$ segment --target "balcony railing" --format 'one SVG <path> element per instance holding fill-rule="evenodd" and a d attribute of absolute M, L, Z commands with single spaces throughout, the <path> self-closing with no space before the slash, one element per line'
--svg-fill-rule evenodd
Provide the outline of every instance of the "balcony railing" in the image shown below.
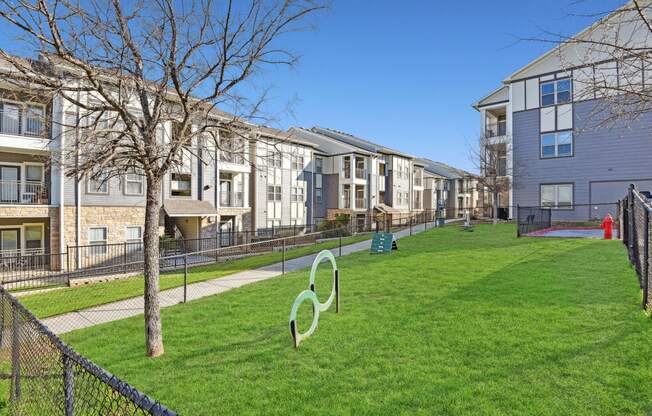
<path fill-rule="evenodd" d="M 421 177 L 414 176 L 414 186 L 419 186 L 419 187 L 423 186 L 423 181 Z"/>
<path fill-rule="evenodd" d="M 39 137 L 43 135 L 44 129 L 44 121 L 42 115 L 32 114 L 29 110 L 17 109 L 0 109 L 0 133 L 4 134 L 30 136 L 31 137 Z"/>
<path fill-rule="evenodd" d="M 220 194 L 220 206 L 225 207 L 244 207 L 243 193 L 239 192 L 231 193 L 232 192 L 221 191 Z"/>
<path fill-rule="evenodd" d="M 0 204 L 48 204 L 48 193 L 47 188 L 44 183 L 38 182 L 5 181 L 0 180 Z"/>
<path fill-rule="evenodd" d="M 485 130 L 485 137 L 489 138 L 493 137 L 497 137 L 506 135 L 506 122 L 501 122 L 497 123 L 493 123 L 486 125 Z"/>
<path fill-rule="evenodd" d="M 344 202 L 343 207 L 347 209 L 350 208 L 351 208 L 351 201 L 349 195 L 345 194 L 344 195 Z"/>
<path fill-rule="evenodd" d="M 243 153 L 227 152 L 222 151 L 221 153 L 220 151 L 220 160 L 221 162 L 237 164 L 244 164 L 244 158 L 242 154 Z"/>
<path fill-rule="evenodd" d="M 365 169 L 357 168 L 355 170 L 355 177 L 359 179 L 366 179 L 366 174 Z"/>
<path fill-rule="evenodd" d="M 350 167 L 345 167 L 344 170 L 344 178 L 349 179 L 351 176 L 351 172 Z"/>
<path fill-rule="evenodd" d="M 366 200 L 363 198 L 356 198 L 355 201 L 355 208 L 358 209 L 366 209 Z"/>

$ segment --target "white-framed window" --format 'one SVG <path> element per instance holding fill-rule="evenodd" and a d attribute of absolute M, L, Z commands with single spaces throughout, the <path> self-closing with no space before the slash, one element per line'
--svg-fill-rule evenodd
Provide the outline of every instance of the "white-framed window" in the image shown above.
<path fill-rule="evenodd" d="M 125 176 L 125 180 L 124 191 L 125 195 L 142 195 L 144 192 L 144 176 L 138 173 L 134 172 L 135 173 L 127 173 Z"/>
<path fill-rule="evenodd" d="M 24 115 L 23 119 L 25 124 L 24 123 L 23 130 L 24 134 L 30 136 L 41 136 L 43 133 L 45 110 L 43 106 L 29 105 L 24 108 Z"/>
<path fill-rule="evenodd" d="M 543 207 L 547 207 L 557 209 L 571 209 L 573 206 L 573 184 L 567 184 L 544 184 L 540 185 L 540 196 L 541 200 L 540 205 Z"/>
<path fill-rule="evenodd" d="M 319 157 L 316 157 L 315 160 L 315 173 L 321 174 L 322 172 L 323 174 L 323 158 Z"/>
<path fill-rule="evenodd" d="M 270 161 L 270 166 L 273 167 L 281 168 L 282 166 L 282 156 L 281 152 L 276 151 L 271 154 Z"/>
<path fill-rule="evenodd" d="M 107 227 L 102 226 L 100 227 L 90 227 L 88 230 L 88 237 L 89 245 L 92 246 L 90 253 L 94 255 L 99 255 L 106 254 L 107 252 L 108 231 Z"/>
<path fill-rule="evenodd" d="M 540 88 L 540 101 L 542 107 L 560 104 L 569 103 L 571 100 L 571 82 L 570 78 L 564 78 L 562 79 L 553 80 L 541 83 Z"/>
<path fill-rule="evenodd" d="M 315 198 L 316 202 L 322 202 L 323 197 L 322 194 L 322 188 L 315 188 Z"/>
<path fill-rule="evenodd" d="M 560 132 L 541 134 L 541 158 L 549 158 L 571 156 L 573 155 L 573 136 L 572 131 L 564 131 Z"/>
<path fill-rule="evenodd" d="M 292 187 L 291 201 L 294 202 L 303 202 L 304 200 L 304 188 L 298 187 Z"/>
<path fill-rule="evenodd" d="M 268 186 L 268 201 L 281 201 L 281 186 L 277 186 L 272 185 Z"/>
<path fill-rule="evenodd" d="M 280 227 L 281 223 L 281 220 L 279 219 L 268 219 L 267 222 L 267 228 L 275 228 Z"/>
<path fill-rule="evenodd" d="M 125 241 L 128 251 L 138 251 L 142 249 L 142 245 L 143 231 L 142 226 L 127 226 L 125 229 Z"/>
<path fill-rule="evenodd" d="M 103 172 L 99 172 L 90 175 L 87 180 L 87 193 L 92 194 L 109 194 L 109 179 L 107 174 Z"/>
<path fill-rule="evenodd" d="M 182 173 L 176 172 L 171 174 L 171 196 L 182 197 L 187 197 L 191 196 L 191 175 L 187 173 Z"/>
<path fill-rule="evenodd" d="M 129 243 L 141 242 L 143 236 L 142 231 L 142 226 L 127 226 L 125 229 L 125 241 Z"/>
<path fill-rule="evenodd" d="M 44 166 L 41 164 L 31 164 L 25 164 L 25 180 L 32 183 L 37 182 L 39 183 L 43 182 L 44 174 Z"/>
<path fill-rule="evenodd" d="M 293 156 L 292 158 L 291 165 L 291 169 L 300 171 L 303 170 L 304 166 L 304 157 L 302 156 Z"/>

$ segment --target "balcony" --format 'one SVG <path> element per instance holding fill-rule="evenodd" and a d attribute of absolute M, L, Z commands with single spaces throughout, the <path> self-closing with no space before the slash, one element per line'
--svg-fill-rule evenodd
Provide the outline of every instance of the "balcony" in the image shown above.
<path fill-rule="evenodd" d="M 366 179 L 366 173 L 365 169 L 361 168 L 356 168 L 355 171 L 355 178 L 360 179 Z"/>
<path fill-rule="evenodd" d="M 226 152 L 222 151 L 221 153 L 220 151 L 220 160 L 221 162 L 237 164 L 244 164 L 244 157 L 242 153 Z"/>
<path fill-rule="evenodd" d="M 220 194 L 220 207 L 235 207 L 237 208 L 244 207 L 244 200 L 242 192 L 236 192 L 234 193 L 223 191 Z"/>
<path fill-rule="evenodd" d="M 485 128 L 485 137 L 488 138 L 504 136 L 506 135 L 506 122 L 504 121 L 502 122 L 487 124 Z"/>
<path fill-rule="evenodd" d="M 48 190 L 44 183 L 40 182 L 4 181 L 0 179 L 0 204 L 15 204 L 38 205 L 48 204 L 49 199 Z"/>
<path fill-rule="evenodd" d="M 16 107 L 11 107 L 6 104 L 4 109 L 0 109 L 0 133 L 10 135 L 34 137 L 42 137 L 44 132 L 44 119 L 42 113 L 38 113 L 29 109 L 24 109 Z"/>
<path fill-rule="evenodd" d="M 423 186 L 423 181 L 422 177 L 416 176 L 414 178 L 414 186 L 421 187 Z"/>
<path fill-rule="evenodd" d="M 366 203 L 366 199 L 362 198 L 356 198 L 355 201 L 355 208 L 358 209 L 366 209 L 367 205 Z"/>

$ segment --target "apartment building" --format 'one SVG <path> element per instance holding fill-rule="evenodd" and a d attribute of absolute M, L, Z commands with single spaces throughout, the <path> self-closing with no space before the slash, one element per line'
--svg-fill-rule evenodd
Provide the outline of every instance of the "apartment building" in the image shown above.
<path fill-rule="evenodd" d="M 363 222 L 373 208 L 385 192 L 385 162 L 372 152 L 332 138 L 317 131 L 294 127 L 289 132 L 293 139 L 309 144 L 313 147 L 312 182 L 312 215 L 315 222 L 332 219 L 344 213 Z"/>
<path fill-rule="evenodd" d="M 324 195 L 322 187 L 313 188 L 313 172 L 315 168 L 314 151 L 313 144 L 303 141 L 289 133 L 266 127 L 257 127 L 255 131 L 255 138 L 252 148 L 253 172 L 251 178 L 251 206 L 254 208 L 252 230 L 271 229 L 281 227 L 309 225 L 313 223 L 313 202 L 315 198 L 323 201 Z"/>
<path fill-rule="evenodd" d="M 595 90 L 589 88 L 598 80 L 604 80 L 604 85 L 631 85 L 632 79 L 637 79 L 642 88 L 647 86 L 649 78 L 643 69 L 647 64 L 632 57 L 633 61 L 626 65 L 622 62 L 606 60 L 604 54 L 592 53 L 586 44 L 576 41 L 562 44 L 515 71 L 504 79 L 501 86 L 475 104 L 481 118 L 482 134 L 495 139 L 495 144 L 505 144 L 506 169 L 511 172 L 512 186 L 507 197 L 501 204 L 509 205 L 511 218 L 515 215 L 515 205 L 548 207 L 555 210 L 554 219 L 583 220 L 601 218 L 607 213 L 615 214 L 615 204 L 626 192 L 628 184 L 633 183 L 642 189 L 652 189 L 649 160 L 652 153 L 652 142 L 650 138 L 650 113 L 645 113 L 635 119 L 617 123 L 600 123 L 607 111 L 599 111 L 609 103 Z M 626 33 L 632 30 L 637 18 L 621 10 L 614 13 L 576 35 L 574 39 L 588 39 L 596 36 L 602 39 L 614 38 L 607 31 Z M 623 40 L 630 41 L 634 36 L 622 36 Z M 644 44 L 649 48 L 649 39 L 643 39 Z"/>
<path fill-rule="evenodd" d="M 418 159 L 420 163 L 424 166 L 425 182 L 425 198 L 427 209 L 444 209 L 446 218 L 458 218 L 463 216 L 467 213 L 475 215 L 480 215 L 483 213 L 478 210 L 481 206 L 477 177 L 471 173 L 439 162 L 426 159 Z"/>

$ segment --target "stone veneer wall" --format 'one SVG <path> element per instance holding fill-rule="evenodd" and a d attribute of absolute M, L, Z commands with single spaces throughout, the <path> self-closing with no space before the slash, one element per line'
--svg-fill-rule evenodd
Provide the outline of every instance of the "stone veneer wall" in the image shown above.
<path fill-rule="evenodd" d="M 88 230 L 90 227 L 101 226 L 107 227 L 109 243 L 119 243 L 125 241 L 126 233 L 126 226 L 138 226 L 144 227 L 145 207 L 117 207 L 95 206 L 82 206 L 80 218 L 80 241 L 76 241 L 77 229 L 76 216 L 76 207 L 65 207 L 64 217 L 65 223 L 65 245 L 84 245 L 88 244 Z"/>

